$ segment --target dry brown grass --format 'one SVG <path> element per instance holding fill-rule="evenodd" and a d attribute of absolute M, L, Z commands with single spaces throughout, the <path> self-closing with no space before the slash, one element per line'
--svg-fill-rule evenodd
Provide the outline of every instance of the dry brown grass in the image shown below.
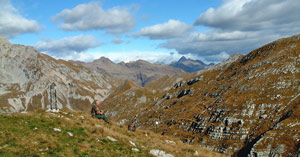
<path fill-rule="evenodd" d="M 90 115 L 79 112 L 74 112 L 65 110 L 59 113 L 47 113 L 43 110 L 39 110 L 33 113 L 21 114 L 0 115 L 0 137 L 3 141 L 0 141 L 0 156 L 7 156 L 14 155 L 18 156 L 22 155 L 35 156 L 51 155 L 66 156 L 82 156 L 86 155 L 93 156 L 99 156 L 101 154 L 105 156 L 150 156 L 149 151 L 152 149 L 157 149 L 162 150 L 175 156 L 192 156 L 196 150 L 200 156 L 226 156 L 221 154 L 202 149 L 198 146 L 180 143 L 178 138 L 159 135 L 149 131 L 137 129 L 136 132 L 128 132 L 126 126 L 119 126 L 112 122 L 108 124 L 101 120 L 91 118 Z M 117 142 L 112 142 L 107 139 L 107 135 L 118 140 Z M 169 140 L 177 143 L 175 145 L 166 143 L 165 140 Z M 63 131 L 59 132 L 53 131 L 53 128 L 59 128 Z M 141 152 L 135 152 L 130 149 L 133 148 L 138 148 Z M 72 137 L 68 136 L 67 132 L 72 132 L 74 136 Z M 135 142 L 136 146 L 131 145 L 129 141 Z M 8 122 L 9 124 L 4 125 L 4 121 Z"/>
<path fill-rule="evenodd" d="M 152 149 L 157 149 L 164 150 L 168 153 L 172 154 L 176 156 L 194 156 L 195 151 L 199 152 L 199 156 L 207 157 L 218 156 L 226 156 L 226 155 L 215 152 L 210 151 L 199 147 L 199 146 L 182 143 L 179 138 L 171 136 L 166 136 L 154 133 L 154 132 L 141 129 L 137 129 L 135 132 L 131 132 L 127 131 L 127 127 L 125 126 L 119 126 L 112 122 L 112 124 L 107 124 L 103 122 L 96 119 L 87 118 L 87 120 L 91 122 L 92 126 L 93 126 L 98 129 L 102 127 L 103 125 L 103 134 L 108 135 L 122 141 L 131 141 L 138 145 L 139 146 L 143 146 L 144 150 L 148 150 L 148 152 Z M 176 143 L 177 144 L 169 144 L 165 141 L 167 140 L 172 141 Z M 87 117 L 90 115 L 86 115 Z M 91 126 L 87 126 L 85 127 L 89 127 Z"/>

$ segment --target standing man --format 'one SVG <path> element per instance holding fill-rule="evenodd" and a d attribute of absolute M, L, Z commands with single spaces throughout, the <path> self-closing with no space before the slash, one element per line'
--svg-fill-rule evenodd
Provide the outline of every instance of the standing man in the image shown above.
<path fill-rule="evenodd" d="M 110 123 L 109 122 L 107 118 L 104 113 L 104 111 L 100 109 L 100 101 L 98 100 L 96 100 L 95 104 L 93 106 L 91 111 L 92 117 L 100 119 L 103 119 L 106 123 Z"/>

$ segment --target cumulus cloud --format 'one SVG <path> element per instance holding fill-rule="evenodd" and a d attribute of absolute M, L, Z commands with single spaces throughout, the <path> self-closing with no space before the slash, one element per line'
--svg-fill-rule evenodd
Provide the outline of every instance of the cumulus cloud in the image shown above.
<path fill-rule="evenodd" d="M 93 36 L 89 35 L 80 35 L 78 36 L 66 37 L 61 39 L 55 40 L 43 40 L 38 42 L 33 46 L 36 48 L 40 51 L 50 55 L 56 58 L 63 58 L 67 56 L 75 55 L 77 56 L 82 54 L 79 54 L 91 48 L 93 48 L 101 45 Z"/>
<path fill-rule="evenodd" d="M 300 4 L 299 0 L 242 0 L 229 0 L 219 7 L 215 9 L 213 8 L 208 9 L 208 10 L 200 15 L 195 23 L 197 25 L 203 25 L 226 30 L 254 31 L 261 30 L 267 30 L 271 29 L 286 30 L 287 27 L 295 27 L 295 25 L 299 26 L 300 22 Z"/>
<path fill-rule="evenodd" d="M 218 54 L 207 56 L 204 58 L 206 59 L 202 59 L 206 62 L 213 63 L 218 63 L 223 61 L 229 58 L 231 56 L 227 53 L 225 52 L 221 52 Z"/>
<path fill-rule="evenodd" d="M 21 34 L 28 33 L 35 33 L 40 31 L 42 29 L 41 28 L 38 23 L 34 20 L 28 19 L 22 16 L 18 11 L 10 2 L 10 0 L 0 0 L 0 7 L 1 5 L 0 14 L 0 34 L 5 36 L 8 38 L 14 38 Z"/>
<path fill-rule="evenodd" d="M 239 40 L 251 37 L 253 35 L 246 32 L 236 31 L 230 32 L 216 31 L 212 31 L 214 32 L 198 33 L 196 32 L 192 33 L 191 37 L 194 38 L 194 41 L 218 41 Z"/>
<path fill-rule="evenodd" d="M 124 42 L 123 40 L 119 38 L 116 38 L 112 40 L 112 43 L 116 44 L 120 44 Z"/>
<path fill-rule="evenodd" d="M 72 31 L 75 30 L 85 31 L 90 30 L 105 30 L 109 33 L 121 33 L 126 32 L 132 29 L 135 24 L 135 20 L 129 8 L 119 7 L 115 7 L 105 10 L 101 8 L 100 4 L 95 2 L 90 2 L 92 3 L 78 5 L 72 9 L 65 9 L 53 17 L 54 22 L 61 22 L 63 23 L 59 26 L 64 30 Z"/>
<path fill-rule="evenodd" d="M 155 24 L 157 25 L 150 26 L 143 28 L 139 31 L 131 36 L 138 37 L 143 37 L 141 36 L 148 37 L 151 39 L 168 39 L 180 37 L 184 36 L 186 33 L 190 32 L 193 28 L 193 26 L 191 26 L 183 22 L 176 20 L 170 19 L 168 22 L 160 24 Z"/>
<path fill-rule="evenodd" d="M 161 47 L 171 49 L 176 49 L 179 53 L 184 54 L 191 53 L 196 54 L 199 56 L 209 56 L 218 54 L 222 52 L 225 52 L 229 54 L 240 53 L 246 53 L 268 42 L 279 38 L 279 36 L 275 34 L 276 35 L 270 35 L 266 33 L 262 33 L 258 35 L 251 33 L 228 32 L 220 33 L 216 32 L 210 33 L 199 33 L 195 32 L 191 35 L 181 39 L 169 40 L 166 42 L 159 45 Z"/>
<path fill-rule="evenodd" d="M 204 26 L 209 28 L 209 31 L 199 32 L 195 32 L 187 34 L 181 39 L 171 39 L 159 45 L 160 47 L 177 50 L 178 53 L 185 54 L 192 53 L 211 61 L 219 61 L 227 56 L 225 53 L 229 55 L 236 53 L 247 53 L 256 48 L 280 38 L 293 35 L 300 33 L 300 4 L 299 0 L 284 0 L 286 1 L 278 0 L 226 0 L 222 5 L 217 8 L 210 8 L 199 16 L 194 25 L 197 26 Z"/>

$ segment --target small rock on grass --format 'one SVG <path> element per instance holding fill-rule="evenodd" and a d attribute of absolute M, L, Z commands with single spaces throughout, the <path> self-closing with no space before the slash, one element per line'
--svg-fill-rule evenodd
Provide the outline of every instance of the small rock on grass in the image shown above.
<path fill-rule="evenodd" d="M 46 112 L 59 113 L 59 109 L 54 109 L 50 110 L 52 109 L 47 109 Z"/>
<path fill-rule="evenodd" d="M 54 128 L 54 131 L 61 132 L 61 129 L 57 128 Z"/>
<path fill-rule="evenodd" d="M 194 156 L 198 156 L 199 155 L 198 151 L 195 151 L 194 154 Z"/>
<path fill-rule="evenodd" d="M 173 145 L 177 144 L 173 141 L 169 140 L 165 140 L 166 143 L 171 144 L 175 144 Z"/>
<path fill-rule="evenodd" d="M 130 141 L 129 141 L 131 145 L 136 146 L 136 144 L 134 142 Z"/>
<path fill-rule="evenodd" d="M 108 139 L 113 142 L 116 142 L 117 140 L 109 136 L 107 136 Z"/>
<path fill-rule="evenodd" d="M 72 137 L 73 137 L 73 134 L 71 132 L 67 132 L 68 135 Z"/>
<path fill-rule="evenodd" d="M 170 154 L 166 154 L 164 151 L 155 149 L 151 149 L 150 152 L 150 154 L 156 157 L 172 157 L 174 156 Z"/>
<path fill-rule="evenodd" d="M 65 117 L 66 120 L 72 120 L 69 118 Z"/>
<path fill-rule="evenodd" d="M 139 149 L 137 148 L 132 148 L 132 152 L 133 151 L 139 152 Z"/>

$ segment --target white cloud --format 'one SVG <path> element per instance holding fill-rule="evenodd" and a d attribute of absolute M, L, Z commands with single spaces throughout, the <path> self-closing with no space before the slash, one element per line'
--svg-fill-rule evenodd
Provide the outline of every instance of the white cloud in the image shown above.
<path fill-rule="evenodd" d="M 62 24 L 60 26 L 62 29 L 71 31 L 74 30 L 86 31 L 89 30 L 105 30 L 109 33 L 121 33 L 126 32 L 132 29 L 135 24 L 135 20 L 129 8 L 115 7 L 109 9 L 105 11 L 100 5 L 101 4 L 94 2 L 90 2 L 92 3 L 78 5 L 72 9 L 65 9 L 56 15 L 53 19 L 56 23 L 62 21 Z"/>
<path fill-rule="evenodd" d="M 41 28 L 37 22 L 35 20 L 31 20 L 26 18 L 21 15 L 20 14 L 16 8 L 10 3 L 10 0 L 0 0 L 0 7 L 1 5 L 0 14 L 0 34 L 5 36 L 8 38 L 14 38 L 21 34 L 28 33 L 35 33 L 40 31 L 42 29 Z"/>
<path fill-rule="evenodd" d="M 183 22 L 176 20 L 174 20 L 172 19 L 165 23 L 159 24 L 143 28 L 139 31 L 131 36 L 138 37 L 145 36 L 143 37 L 148 37 L 151 39 L 168 39 L 180 37 L 184 36 L 186 33 L 190 32 L 193 28 L 193 26 L 191 26 Z"/>
<path fill-rule="evenodd" d="M 266 43 L 279 38 L 280 36 L 276 34 L 271 35 L 267 33 L 262 32 L 257 34 L 249 32 L 249 33 L 245 32 L 241 33 L 235 32 L 224 32 L 219 34 L 218 32 L 206 33 L 197 33 L 195 32 L 191 35 L 181 39 L 169 40 L 167 42 L 160 44 L 160 47 L 171 49 L 176 49 L 178 53 L 185 54 L 190 53 L 205 57 L 205 56 L 209 56 L 218 54 L 222 52 L 225 52 L 229 54 L 242 53 L 247 53 L 252 50 Z"/>
<path fill-rule="evenodd" d="M 99 46 L 100 44 L 93 36 L 89 35 L 79 35 L 77 36 L 67 37 L 60 39 L 56 40 L 52 40 L 50 39 L 37 42 L 34 46 L 35 47 L 40 51 L 50 55 L 56 58 L 64 57 L 72 55 L 78 56 L 79 55 L 83 55 L 79 53 L 81 53 L 89 49 L 89 48 L 93 48 Z"/>
<path fill-rule="evenodd" d="M 217 8 L 210 8 L 199 16 L 195 23 L 195 26 L 204 26 L 209 28 L 209 31 L 201 32 L 195 32 L 187 34 L 182 38 L 178 39 L 171 39 L 164 43 L 160 44 L 160 47 L 177 50 L 181 54 L 186 54 L 190 53 L 214 62 L 222 60 L 221 58 L 227 58 L 224 54 L 247 53 L 256 48 L 280 38 L 294 35 L 300 33 L 300 1 L 298 0 L 226 0 L 222 5 Z"/>
<path fill-rule="evenodd" d="M 129 52 L 107 52 L 105 53 L 101 52 L 97 52 L 91 53 L 89 54 L 93 54 L 95 59 L 99 58 L 102 56 L 104 56 L 108 58 L 117 63 L 122 61 L 127 62 L 139 60 L 141 59 L 150 62 L 154 63 L 155 62 L 162 62 L 167 63 L 173 60 L 179 59 L 180 57 L 175 56 L 177 55 L 170 55 L 170 53 L 161 51 L 131 51 Z"/>
<path fill-rule="evenodd" d="M 60 57 L 61 59 L 70 60 L 78 60 L 86 62 L 90 62 L 103 56 L 110 59 L 111 60 L 116 63 L 122 62 L 127 62 L 139 60 L 144 60 L 152 63 L 156 63 L 158 62 L 168 64 L 174 61 L 178 61 L 182 56 L 193 59 L 198 59 L 202 60 L 206 63 L 211 63 L 204 59 L 193 54 L 185 54 L 183 55 L 176 52 L 170 53 L 171 52 L 157 51 L 140 51 L 120 52 L 102 52 L 96 51 L 98 52 L 90 52 L 82 53 L 75 55 L 70 55 L 62 57 Z"/>
<path fill-rule="evenodd" d="M 206 60 L 204 61 L 211 63 L 209 62 L 218 63 L 226 60 L 231 56 L 227 53 L 225 52 L 221 52 L 218 54 L 213 55 L 209 56 L 206 56 L 204 60 Z"/>
<path fill-rule="evenodd" d="M 229 30 L 252 31 L 263 30 L 276 29 L 280 30 L 288 27 L 292 27 L 299 26 L 300 22 L 300 0 L 237 0 L 227 0 L 219 7 L 215 9 L 213 8 L 208 9 L 207 11 L 201 14 L 195 23 L 197 25 L 203 25 L 220 29 Z"/>
<path fill-rule="evenodd" d="M 123 40 L 119 38 L 116 38 L 112 40 L 112 43 L 116 44 L 120 44 L 124 42 Z"/>
<path fill-rule="evenodd" d="M 230 32 L 218 31 L 214 31 L 212 32 L 200 33 L 194 32 L 191 34 L 195 41 L 218 41 L 239 40 L 251 37 L 253 35 L 246 32 L 236 31 Z"/>

